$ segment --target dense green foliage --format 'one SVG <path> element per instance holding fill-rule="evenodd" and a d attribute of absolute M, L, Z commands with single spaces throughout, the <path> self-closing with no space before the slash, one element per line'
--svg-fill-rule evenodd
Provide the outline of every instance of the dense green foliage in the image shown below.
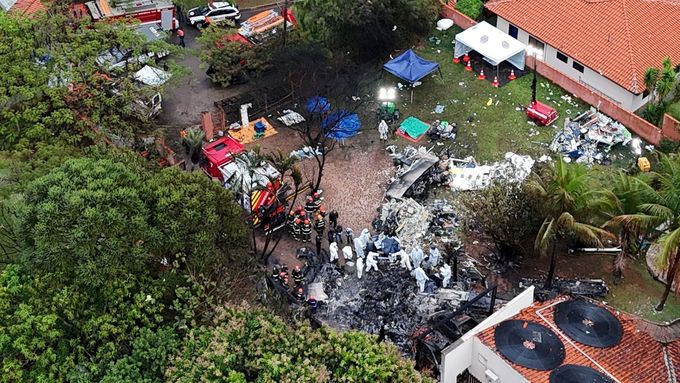
<path fill-rule="evenodd" d="M 0 149 L 12 148 L 23 139 L 28 142 L 49 141 L 62 137 L 73 143 L 87 142 L 94 134 L 95 127 L 118 135 L 130 135 L 134 121 L 146 119 L 132 108 L 133 100 L 143 99 L 145 92 L 140 88 L 135 86 L 131 74 L 139 66 L 133 65 L 120 71 L 111 72 L 96 63 L 97 57 L 110 47 L 131 48 L 137 55 L 146 49 L 173 50 L 169 43 L 157 42 L 151 47 L 145 43 L 143 37 L 129 28 L 122 28 L 116 24 L 102 23 L 80 28 L 76 22 L 54 10 L 51 14 L 33 18 L 11 16 L 4 12 L 0 13 L 0 34 L 3 38 L 0 44 L 0 107 Z M 113 82 L 118 90 L 113 92 Z"/>
<path fill-rule="evenodd" d="M 347 53 L 352 56 L 369 59 L 381 58 L 387 53 L 405 48 L 409 43 L 429 32 L 439 12 L 439 2 L 435 0 L 376 0 L 372 1 L 354 0 L 304 0 L 295 2 L 294 11 L 302 33 L 308 38 L 323 43 L 327 48 L 341 56 Z"/>
<path fill-rule="evenodd" d="M 483 4 L 482 0 L 458 0 L 456 4 L 456 9 L 458 10 L 472 19 L 477 20 L 481 16 L 484 4 Z"/>
<path fill-rule="evenodd" d="M 230 35 L 237 33 L 236 29 L 225 29 L 219 26 L 211 26 L 202 30 L 198 40 L 201 46 L 201 59 L 208 67 L 208 74 L 212 81 L 224 87 L 237 83 L 247 82 L 249 78 L 268 66 L 269 49 L 262 45 L 248 45 L 241 42 L 227 40 Z"/>
<path fill-rule="evenodd" d="M 661 68 L 651 67 L 646 70 L 644 74 L 644 83 L 647 90 L 651 96 L 649 101 L 642 113 L 643 118 L 656 125 L 660 125 L 663 119 L 663 115 L 669 107 L 674 105 L 672 102 L 680 100 L 680 86 L 679 73 L 668 56 L 662 62 Z M 673 110 L 680 116 L 680 110 Z"/>
<path fill-rule="evenodd" d="M 313 330 L 305 325 L 293 330 L 280 319 L 267 312 L 246 310 L 226 309 L 219 312 L 212 328 L 198 328 L 190 332 L 166 374 L 169 382 L 223 381 L 236 383 L 255 382 L 372 382 L 417 382 L 428 381 L 415 372 L 411 363 L 402 359 L 393 345 L 377 342 L 375 337 L 355 332 L 340 333 L 324 328 Z"/>

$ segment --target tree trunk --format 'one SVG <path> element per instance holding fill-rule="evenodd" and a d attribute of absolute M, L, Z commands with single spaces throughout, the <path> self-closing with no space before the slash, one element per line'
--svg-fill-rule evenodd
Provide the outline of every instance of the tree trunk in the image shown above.
<path fill-rule="evenodd" d="M 673 284 L 675 278 L 675 274 L 680 260 L 680 252 L 676 251 L 676 252 L 671 262 L 670 268 L 668 270 L 666 277 L 666 286 L 660 302 L 655 309 L 657 311 L 663 311 L 666 301 L 668 297 Z"/>
<path fill-rule="evenodd" d="M 550 265 L 547 279 L 544 287 L 547 291 L 548 290 L 552 289 L 556 266 L 556 261 L 557 259 L 555 251 L 556 249 L 556 241 L 557 240 L 553 239 L 552 250 L 551 254 Z"/>

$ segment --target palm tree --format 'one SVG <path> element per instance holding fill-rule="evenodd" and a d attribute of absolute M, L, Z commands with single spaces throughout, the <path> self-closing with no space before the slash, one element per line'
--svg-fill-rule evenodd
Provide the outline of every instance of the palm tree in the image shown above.
<path fill-rule="evenodd" d="M 613 237 L 610 233 L 590 223 L 590 219 L 600 214 L 611 206 L 611 198 L 601 189 L 593 188 L 593 183 L 588 174 L 588 169 L 581 164 L 566 164 L 560 157 L 545 178 L 534 176 L 527 184 L 528 190 L 539 198 L 540 204 L 544 210 L 544 219 L 535 241 L 535 249 L 541 255 L 545 256 L 550 249 L 550 265 L 545 287 L 550 290 L 555 275 L 556 263 L 556 243 L 568 236 L 573 236 L 582 243 L 592 246 L 602 247 L 603 239 Z"/>
<path fill-rule="evenodd" d="M 648 67 L 644 74 L 644 83 L 646 88 L 650 95 L 652 95 L 652 99 L 654 101 L 656 84 L 659 77 L 659 69 L 655 67 Z"/>
<path fill-rule="evenodd" d="M 638 213 L 638 208 L 642 203 L 643 199 L 642 184 L 644 182 L 637 178 L 630 176 L 623 171 L 617 171 L 610 180 L 611 190 L 612 196 L 615 202 L 612 212 L 613 217 L 604 224 L 602 228 L 609 229 L 613 229 L 618 235 L 621 251 L 617 255 L 614 262 L 614 276 L 617 278 L 622 278 L 627 258 L 635 256 L 639 249 L 639 244 L 637 239 L 640 233 L 634 225 L 616 219 L 617 216 Z"/>
<path fill-rule="evenodd" d="M 204 132 L 200 129 L 187 129 L 186 134 L 183 139 L 183 142 L 189 150 L 189 154 L 192 164 L 195 164 L 199 162 L 203 140 L 205 136 Z"/>
<path fill-rule="evenodd" d="M 660 301 L 656 308 L 657 311 L 662 311 L 674 282 L 680 287 L 680 271 L 678 267 L 680 263 L 680 156 L 660 154 L 660 159 L 657 171 L 650 173 L 650 178 L 645 182 L 637 181 L 641 188 L 644 198 L 648 202 L 640 204 L 636 213 L 620 215 L 611 220 L 615 223 L 626 225 L 641 232 L 653 232 L 662 227 L 663 233 L 658 239 L 661 249 L 657 263 L 660 268 L 666 272 L 666 286 Z"/>

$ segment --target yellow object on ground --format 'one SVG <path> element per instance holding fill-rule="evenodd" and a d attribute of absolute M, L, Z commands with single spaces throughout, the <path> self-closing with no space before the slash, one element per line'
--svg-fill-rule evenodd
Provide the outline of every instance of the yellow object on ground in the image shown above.
<path fill-rule="evenodd" d="M 640 170 L 644 172 L 646 172 L 650 171 L 651 167 L 649 160 L 645 157 L 639 157 L 637 161 L 637 165 Z"/>
<path fill-rule="evenodd" d="M 268 137 L 278 133 L 273 127 L 266 119 L 267 118 L 262 117 L 253 121 L 237 130 L 229 131 L 229 135 L 244 145 L 252 142 L 259 138 Z M 265 126 L 265 131 L 263 137 L 255 137 L 255 131 L 254 127 L 257 122 L 262 122 Z"/>

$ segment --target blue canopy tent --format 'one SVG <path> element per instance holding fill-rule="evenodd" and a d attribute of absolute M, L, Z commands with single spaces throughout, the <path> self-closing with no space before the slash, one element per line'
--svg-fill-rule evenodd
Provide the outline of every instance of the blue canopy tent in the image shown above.
<path fill-rule="evenodd" d="M 331 113 L 324 118 L 322 122 L 322 128 L 326 133 L 327 137 L 339 140 L 355 136 L 362 125 L 356 113 L 350 113 L 344 109 L 337 112 Z"/>
<path fill-rule="evenodd" d="M 426 76 L 439 69 L 439 65 L 437 62 L 426 60 L 419 56 L 411 49 L 410 49 L 400 55 L 384 64 L 384 69 L 403 80 L 408 82 L 413 87 L 414 83 L 420 80 Z M 413 91 L 411 94 L 411 102 L 413 97 Z"/>
<path fill-rule="evenodd" d="M 306 108 L 308 113 L 312 113 L 323 114 L 329 112 L 331 108 L 331 106 L 327 98 L 319 96 L 314 96 L 308 100 L 306 104 Z"/>

